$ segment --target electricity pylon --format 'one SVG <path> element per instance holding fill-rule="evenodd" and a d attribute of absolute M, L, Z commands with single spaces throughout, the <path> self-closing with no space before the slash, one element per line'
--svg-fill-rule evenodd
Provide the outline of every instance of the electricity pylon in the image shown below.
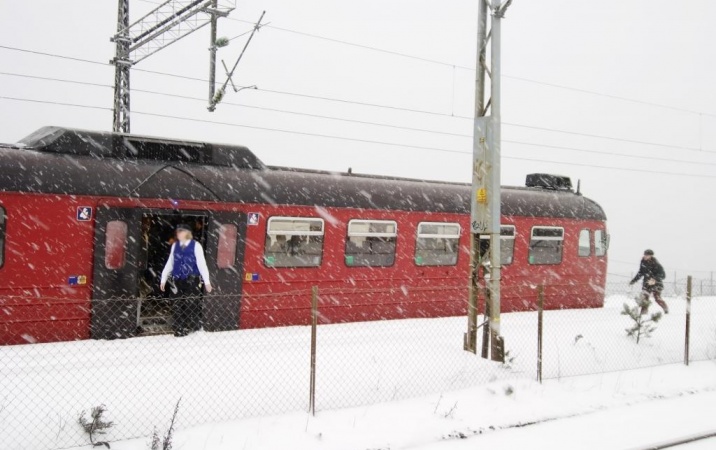
<path fill-rule="evenodd" d="M 140 19 L 130 24 L 129 17 L 129 0 L 118 0 L 117 32 L 110 40 L 116 44 L 116 55 L 110 62 L 115 65 L 115 78 L 113 132 L 130 133 L 130 70 L 132 66 L 209 24 L 212 26 L 210 52 L 210 80 L 215 80 L 216 36 L 216 25 L 218 18 L 225 17 L 235 8 L 235 0 L 166 0 Z M 214 82 L 210 81 L 209 102 L 214 96 Z"/>

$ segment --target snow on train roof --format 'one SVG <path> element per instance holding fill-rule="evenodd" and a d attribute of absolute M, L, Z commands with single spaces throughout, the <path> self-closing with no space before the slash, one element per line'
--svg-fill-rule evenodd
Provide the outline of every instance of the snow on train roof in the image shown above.
<path fill-rule="evenodd" d="M 119 197 L 161 198 L 258 204 L 294 205 L 436 212 L 467 214 L 470 209 L 470 185 L 465 184 L 275 167 L 267 167 L 246 147 L 222 145 L 144 137 L 140 136 L 45 127 L 13 146 L 0 146 L 0 190 L 5 191 Z M 595 202 L 571 191 L 521 187 L 504 187 L 502 193 L 502 211 L 504 215 L 607 220 L 603 209 Z"/>

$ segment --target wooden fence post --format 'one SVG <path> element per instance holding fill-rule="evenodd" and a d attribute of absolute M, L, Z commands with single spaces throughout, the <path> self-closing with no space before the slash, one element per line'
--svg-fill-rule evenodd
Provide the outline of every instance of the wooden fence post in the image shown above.
<path fill-rule="evenodd" d="M 690 337 L 691 311 L 692 287 L 692 277 L 688 275 L 687 280 L 686 305 L 686 314 L 685 337 L 685 341 L 684 362 L 687 367 L 689 365 Z"/>
<path fill-rule="evenodd" d="M 485 296 L 485 308 L 483 329 L 482 342 L 481 357 L 487 360 L 489 356 L 490 340 L 491 333 L 490 332 L 490 324 L 488 319 L 491 315 L 490 304 L 491 304 L 490 293 L 489 289 L 485 288 L 484 290 Z"/>
<path fill-rule="evenodd" d="M 542 384 L 542 376 L 543 354 L 543 319 L 544 297 L 544 286 L 539 284 L 538 289 L 538 331 L 537 346 L 538 344 L 537 353 L 537 380 Z"/>
<path fill-rule="evenodd" d="M 311 313 L 311 332 L 310 379 L 309 412 L 315 417 L 316 366 L 317 327 L 318 311 L 318 286 L 312 286 Z"/>

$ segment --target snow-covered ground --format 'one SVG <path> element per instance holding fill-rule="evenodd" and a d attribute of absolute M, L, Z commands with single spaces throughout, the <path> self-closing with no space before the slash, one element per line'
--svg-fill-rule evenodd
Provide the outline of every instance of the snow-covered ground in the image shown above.
<path fill-rule="evenodd" d="M 532 382 L 536 373 L 536 312 L 503 314 L 502 329 L 511 362 L 505 366 L 483 360 L 461 350 L 466 318 L 420 319 L 320 326 L 318 334 L 317 420 L 304 415 L 308 405 L 310 331 L 307 326 L 217 333 L 199 333 L 183 338 L 160 336 L 113 341 L 92 341 L 0 347 L 0 448 L 65 448 L 87 442 L 76 421 L 81 411 L 103 403 L 115 425 L 106 438 L 116 440 L 149 435 L 154 427 L 164 427 L 180 397 L 179 430 L 191 430 L 186 439 L 199 434 L 209 440 L 236 428 L 248 443 L 251 436 L 283 434 L 315 444 L 331 439 L 313 439 L 308 424 L 323 424 L 333 431 L 332 420 L 340 421 L 375 423 L 364 430 L 358 448 L 396 448 L 387 437 L 397 425 L 422 429 L 425 417 L 440 421 L 456 418 L 458 410 L 478 414 L 470 427 L 497 426 L 586 410 L 605 403 L 602 383 L 609 393 L 607 407 L 625 393 L 642 395 L 638 381 L 625 374 L 609 389 L 609 375 L 594 378 L 581 403 L 573 399 L 578 381 L 565 381 L 564 377 L 684 361 L 684 299 L 669 299 L 672 313 L 665 317 L 652 337 L 638 344 L 624 335 L 630 319 L 619 314 L 625 297 L 610 297 L 604 309 L 545 311 L 544 378 L 562 379 L 562 383 L 539 386 Z M 716 358 L 716 298 L 696 298 L 692 307 L 692 359 Z M 713 371 L 684 369 L 675 385 L 652 380 L 656 372 L 647 371 L 649 396 L 658 396 L 662 387 L 673 394 L 688 391 L 688 379 L 699 389 L 712 388 L 706 381 L 691 375 L 707 371 L 709 382 L 716 380 Z M 427 426 L 425 440 L 430 443 L 436 431 Z M 480 417 L 491 403 L 496 414 Z M 473 407 L 459 399 L 463 397 L 476 399 Z M 525 397 L 533 401 L 509 403 Z M 356 410 L 329 411 L 359 406 Z M 387 411 L 373 418 L 373 411 Z M 240 422 L 216 425 L 233 419 Z M 375 407 L 379 402 L 395 402 Z"/>
<path fill-rule="evenodd" d="M 693 364 L 689 367 L 674 365 L 546 381 L 542 385 L 530 380 L 501 381 L 473 388 L 414 399 L 319 413 L 316 417 L 299 413 L 198 426 L 175 434 L 173 447 L 185 450 L 223 449 L 266 450 L 390 450 L 405 449 L 428 450 L 463 450 L 481 448 L 500 450 L 527 448 L 538 450 L 630 450 L 716 429 L 713 413 L 716 402 L 716 363 L 707 361 Z M 143 450 L 147 448 L 148 438 L 112 443 L 113 450 Z M 695 449 L 716 448 L 712 441 L 689 444 Z"/>
<path fill-rule="evenodd" d="M 439 442 L 416 446 L 415 450 L 465 450 L 479 448 L 488 448 L 494 450 L 503 450 L 524 448 L 557 450 L 578 448 L 582 450 L 640 450 L 673 443 L 706 434 L 716 433 L 716 423 L 713 414 L 716 403 L 716 391 L 696 393 L 692 391 L 672 397 L 611 407 L 559 420 L 550 420 L 530 426 L 510 428 L 450 442 Z M 716 437 L 681 445 L 677 449 L 716 449 Z"/>

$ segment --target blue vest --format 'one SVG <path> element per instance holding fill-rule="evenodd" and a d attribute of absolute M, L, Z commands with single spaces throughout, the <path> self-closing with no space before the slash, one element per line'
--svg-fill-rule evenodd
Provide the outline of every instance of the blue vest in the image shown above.
<path fill-rule="evenodd" d="M 174 245 L 174 262 L 172 274 L 175 279 L 185 280 L 191 276 L 199 276 L 200 274 L 197 264 L 195 253 L 195 240 L 190 240 L 186 247 L 182 248 L 181 244 L 177 241 Z"/>

